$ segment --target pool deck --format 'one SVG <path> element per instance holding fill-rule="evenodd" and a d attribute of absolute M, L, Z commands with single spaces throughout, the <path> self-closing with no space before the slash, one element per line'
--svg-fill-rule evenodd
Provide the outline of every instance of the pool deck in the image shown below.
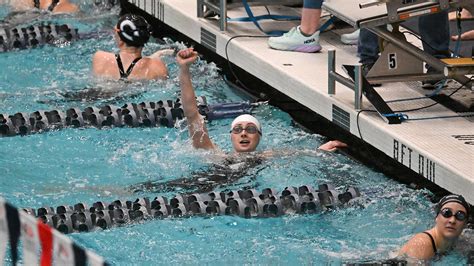
<path fill-rule="evenodd" d="M 264 82 L 332 122 L 340 125 L 352 134 L 368 143 L 432 182 L 453 193 L 462 194 L 470 203 L 474 205 L 474 117 L 463 117 L 405 121 L 400 124 L 388 124 L 376 113 L 362 111 L 357 119 L 358 111 L 354 107 L 354 91 L 339 83 L 336 84 L 336 94 L 328 95 L 328 51 L 332 49 L 336 50 L 336 71 L 344 76 L 341 64 L 355 64 L 359 61 L 356 55 L 356 46 L 344 45 L 339 40 L 339 31 L 328 31 L 321 35 L 322 52 L 313 54 L 279 51 L 268 48 L 266 38 L 235 38 L 227 46 L 228 60 Z M 197 18 L 197 1 L 187 0 L 131 0 L 130 2 L 156 17 L 161 21 L 225 58 L 226 58 L 226 45 L 230 38 L 239 35 L 263 35 L 251 22 L 229 22 L 227 31 L 220 31 L 218 21 L 214 19 Z M 419 82 L 385 83 L 375 90 L 386 100 L 392 100 L 424 96 Z M 430 108 L 407 113 L 411 119 L 422 118 L 455 116 L 460 114 L 438 104 Z M 391 103 L 390 107 L 395 110 L 418 108 L 434 103 L 430 98 L 420 100 Z M 275 21 L 265 20 L 260 25 L 267 30 L 288 30 L 299 22 Z M 271 14 L 299 15 L 299 9 L 277 6 L 270 6 Z M 233 8 L 227 12 L 230 18 L 247 16 L 242 8 Z M 255 6 L 251 8 L 255 15 L 264 15 L 267 11 L 262 7 Z M 373 109 L 372 105 L 364 97 L 361 109 Z M 464 95 L 471 102 L 473 92 L 468 90 Z"/>

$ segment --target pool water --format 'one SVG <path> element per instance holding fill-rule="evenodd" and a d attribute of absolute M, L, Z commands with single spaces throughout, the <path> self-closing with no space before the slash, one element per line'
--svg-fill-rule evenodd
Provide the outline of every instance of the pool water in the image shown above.
<path fill-rule="evenodd" d="M 254 115 L 263 122 L 264 135 L 259 150 L 286 151 L 284 155 L 270 158 L 247 173 L 236 185 L 221 186 L 216 190 L 235 189 L 242 185 L 254 187 L 258 190 L 270 187 L 280 191 L 288 186 L 313 185 L 332 182 L 340 191 L 350 186 L 357 186 L 363 195 L 347 207 L 324 213 L 309 215 L 290 215 L 276 218 L 248 219 L 231 216 L 176 218 L 149 221 L 106 230 L 87 233 L 74 233 L 69 235 L 82 246 L 92 250 L 113 264 L 123 265 L 190 264 L 212 263 L 239 264 L 339 264 L 346 261 L 369 261 L 386 259 L 414 234 L 432 226 L 434 213 L 429 191 L 410 189 L 340 153 L 327 153 L 316 149 L 326 139 L 294 126 L 289 115 L 272 106 L 264 105 L 255 109 Z M 187 129 L 180 128 L 160 128 L 66 129 L 21 137 L 6 137 L 0 139 L 2 150 L 0 154 L 0 196 L 16 206 L 36 208 L 84 202 L 91 204 L 99 200 L 107 202 L 118 199 L 132 200 L 142 196 L 153 197 L 159 194 L 147 192 L 135 195 L 125 188 L 137 183 L 157 180 L 166 181 L 188 176 L 197 171 L 204 171 L 217 161 L 207 158 L 208 152 L 194 150 L 189 143 Z M 121 105 L 128 102 L 155 101 L 179 98 L 179 88 L 176 65 L 172 56 L 164 56 L 171 77 L 167 80 L 127 84 L 94 80 L 90 72 L 92 54 L 98 49 L 111 50 L 115 45 L 111 29 L 118 10 L 113 10 L 95 19 L 98 15 L 91 12 L 79 18 L 65 17 L 47 17 L 42 20 L 69 24 L 84 32 L 100 32 L 98 38 L 82 40 L 65 45 L 0 53 L 0 113 L 32 112 L 38 110 L 64 110 L 73 107 L 99 106 L 106 103 Z M 198 61 L 191 69 L 197 94 L 206 96 L 209 103 L 236 102 L 249 100 L 226 85 L 213 62 Z M 231 119 L 208 122 L 209 132 L 214 142 L 226 152 L 232 151 L 228 130 Z M 84 89 L 97 87 L 115 91 L 102 98 L 83 101 L 64 96 Z M 466 260 L 462 253 L 453 253 L 434 264 L 463 264 Z M 164 44 L 150 43 L 145 48 L 144 55 L 179 43 Z M 2 6 L 0 15 L 5 16 L 10 10 Z"/>

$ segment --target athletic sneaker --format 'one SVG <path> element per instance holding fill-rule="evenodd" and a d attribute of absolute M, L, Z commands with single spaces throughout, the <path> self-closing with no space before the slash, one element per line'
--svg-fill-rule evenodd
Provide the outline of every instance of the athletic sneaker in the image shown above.
<path fill-rule="evenodd" d="M 444 80 L 428 80 L 426 81 L 422 81 L 422 88 L 428 90 L 433 90 L 438 88 L 438 86 L 447 87 L 446 82 L 445 84 Z"/>
<path fill-rule="evenodd" d="M 301 33 L 299 25 L 298 27 L 294 27 L 288 32 L 279 37 L 270 37 L 268 41 L 269 46 L 274 49 L 288 51 L 293 51 L 311 53 L 317 52 L 321 50 L 321 46 L 319 44 L 319 31 L 317 31 L 313 34 L 309 36 L 305 36 Z"/>
<path fill-rule="evenodd" d="M 358 44 L 359 35 L 360 31 L 360 29 L 357 30 L 351 33 L 347 34 L 342 34 L 341 37 L 341 42 L 345 44 L 354 45 Z"/>
<path fill-rule="evenodd" d="M 442 80 L 424 80 L 426 81 L 422 81 L 422 87 L 423 89 L 432 90 L 436 89 L 439 85 L 440 86 L 446 87 L 447 86 L 445 82 Z M 427 74 L 432 74 L 437 73 L 439 72 L 429 66 L 427 68 Z"/>

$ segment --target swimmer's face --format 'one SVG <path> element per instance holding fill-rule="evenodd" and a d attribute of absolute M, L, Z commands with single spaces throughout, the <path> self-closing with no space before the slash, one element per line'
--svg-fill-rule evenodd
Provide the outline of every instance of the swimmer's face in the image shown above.
<path fill-rule="evenodd" d="M 240 152 L 250 152 L 255 151 L 259 143 L 261 135 L 260 135 L 255 124 L 250 122 L 241 122 L 236 124 L 231 131 L 231 140 L 235 151 Z"/>
<path fill-rule="evenodd" d="M 454 239 L 458 237 L 462 232 L 464 228 L 467 223 L 467 216 L 463 222 L 458 218 L 463 216 L 460 213 L 456 219 L 456 213 L 463 212 L 466 217 L 466 211 L 465 207 L 458 203 L 454 202 L 449 202 L 442 206 L 440 213 L 436 216 L 436 226 L 438 230 L 442 236 L 448 239 Z M 451 217 L 445 217 L 449 215 Z"/>

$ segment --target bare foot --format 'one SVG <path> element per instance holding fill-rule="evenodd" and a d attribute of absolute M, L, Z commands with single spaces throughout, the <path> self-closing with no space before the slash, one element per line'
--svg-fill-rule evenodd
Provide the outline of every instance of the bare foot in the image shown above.
<path fill-rule="evenodd" d="M 474 30 L 471 30 L 467 32 L 461 34 L 461 41 L 465 41 L 474 40 Z M 456 41 L 458 40 L 459 35 L 453 35 L 455 36 L 451 36 L 451 40 Z"/>

